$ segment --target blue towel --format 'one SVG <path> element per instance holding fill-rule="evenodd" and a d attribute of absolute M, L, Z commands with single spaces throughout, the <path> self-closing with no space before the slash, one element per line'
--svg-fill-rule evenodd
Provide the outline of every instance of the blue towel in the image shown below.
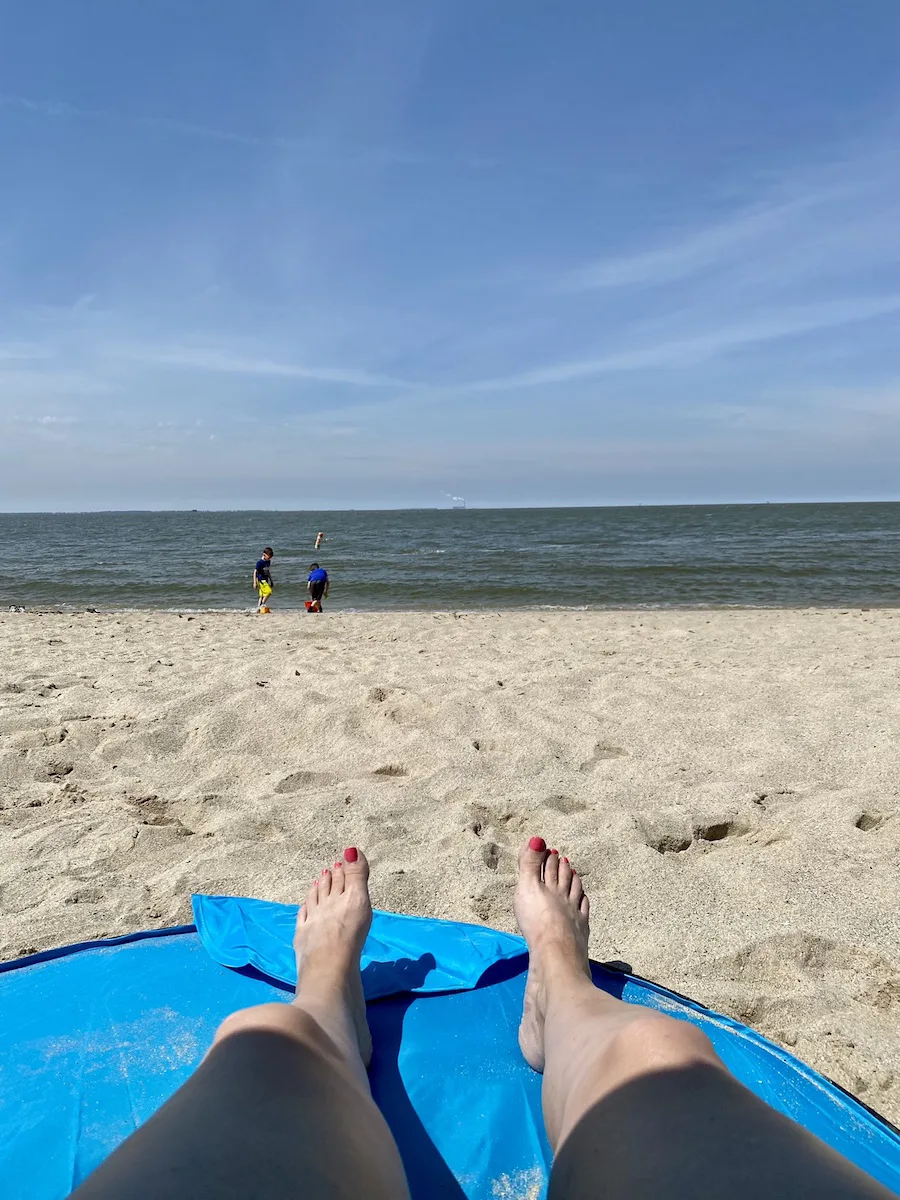
<path fill-rule="evenodd" d="M 190 1075 L 225 1015 L 250 1004 L 291 998 L 293 975 L 291 940 L 296 908 L 234 898 L 195 897 L 196 926 L 65 948 L 0 965 L 0 1172 L 5 1200 L 60 1200 Z M 486 1199 L 543 1195 L 550 1161 L 540 1110 L 540 1079 L 522 1060 L 515 1041 L 526 976 L 521 940 L 478 927 L 378 913 L 363 961 L 374 1046 L 372 1090 L 400 1146 L 414 1198 Z M 691 1021 L 703 1028 L 733 1072 L 773 1106 L 793 1117 L 894 1191 L 900 1192 L 900 1135 L 847 1094 L 754 1032 L 652 984 L 593 965 L 595 983 L 612 993 Z"/>
<path fill-rule="evenodd" d="M 491 966 L 527 954 L 524 939 L 481 926 L 375 911 L 361 960 L 364 993 L 367 1001 L 404 993 L 423 994 L 473 989 Z M 195 923 L 205 948 L 216 961 L 231 968 L 252 967 L 274 980 L 293 987 L 296 982 L 296 965 L 292 942 L 299 906 L 279 904 L 253 899 L 194 894 L 192 901 Z"/>

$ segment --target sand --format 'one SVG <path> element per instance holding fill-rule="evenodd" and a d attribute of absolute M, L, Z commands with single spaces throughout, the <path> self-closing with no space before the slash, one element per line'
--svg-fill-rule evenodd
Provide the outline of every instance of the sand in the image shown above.
<path fill-rule="evenodd" d="M 374 899 L 380 907 L 510 927 L 516 847 L 538 832 L 573 858 L 592 897 L 592 956 L 616 961 L 752 1025 L 900 1123 L 900 679 L 900 610 L 359 615 L 3 614 L 0 618 L 0 956 L 8 958 L 70 941 L 187 921 L 192 890 L 297 900 L 320 868 L 348 843 L 365 847 L 372 861 Z"/>

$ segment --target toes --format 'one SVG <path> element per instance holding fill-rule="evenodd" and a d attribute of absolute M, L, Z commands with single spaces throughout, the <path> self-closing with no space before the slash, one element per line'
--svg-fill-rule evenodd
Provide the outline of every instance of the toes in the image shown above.
<path fill-rule="evenodd" d="M 542 867 L 547 856 L 546 844 L 542 838 L 534 837 L 520 850 L 519 859 L 519 875 L 522 880 L 528 879 L 540 883 Z"/>
<path fill-rule="evenodd" d="M 585 918 L 589 918 L 589 901 L 587 895 L 582 895 L 579 907 L 580 912 Z"/>
<path fill-rule="evenodd" d="M 355 847 L 347 847 L 343 853 L 343 864 L 341 870 L 344 880 L 344 888 L 359 887 L 367 888 L 369 873 L 369 865 L 364 853 Z"/>
<path fill-rule="evenodd" d="M 544 868 L 544 881 L 547 886 L 558 887 L 560 861 L 558 851 L 552 848 L 547 856 Z"/>
<path fill-rule="evenodd" d="M 348 848 L 344 853 L 342 860 L 335 862 L 332 868 L 324 868 L 307 895 L 304 907 L 312 911 L 325 899 L 332 894 L 338 895 L 352 887 L 361 887 L 367 889 L 369 865 L 364 855 L 355 848 Z"/>
<path fill-rule="evenodd" d="M 581 879 L 577 873 L 573 869 L 569 893 L 570 899 L 575 907 L 578 908 L 584 896 L 583 885 Z"/>
<path fill-rule="evenodd" d="M 558 886 L 560 891 L 565 895 L 569 894 L 574 873 L 570 864 L 567 858 L 561 858 L 559 862 L 558 873 Z"/>

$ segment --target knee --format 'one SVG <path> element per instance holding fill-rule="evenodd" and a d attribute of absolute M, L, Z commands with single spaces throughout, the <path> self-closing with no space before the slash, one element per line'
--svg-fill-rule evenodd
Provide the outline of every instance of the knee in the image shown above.
<path fill-rule="evenodd" d="M 331 1042 L 318 1023 L 308 1012 L 290 1004 L 273 1002 L 238 1011 L 226 1018 L 219 1027 L 214 1038 L 213 1047 L 235 1034 L 250 1033 L 269 1033 L 286 1037 L 321 1054 L 333 1049 Z"/>
<path fill-rule="evenodd" d="M 615 1036 L 610 1049 L 612 1055 L 639 1071 L 657 1071 L 702 1064 L 722 1066 L 708 1037 L 690 1022 L 647 1010 L 623 1025 Z"/>

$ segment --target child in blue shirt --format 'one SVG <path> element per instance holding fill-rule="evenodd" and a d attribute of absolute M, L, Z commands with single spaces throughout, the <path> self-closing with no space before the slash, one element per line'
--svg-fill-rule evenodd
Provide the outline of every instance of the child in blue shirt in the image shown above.
<path fill-rule="evenodd" d="M 329 595 L 329 580 L 327 572 L 315 561 L 311 566 L 307 584 L 307 588 L 311 601 L 308 611 L 313 612 L 322 612 L 322 600 Z"/>

